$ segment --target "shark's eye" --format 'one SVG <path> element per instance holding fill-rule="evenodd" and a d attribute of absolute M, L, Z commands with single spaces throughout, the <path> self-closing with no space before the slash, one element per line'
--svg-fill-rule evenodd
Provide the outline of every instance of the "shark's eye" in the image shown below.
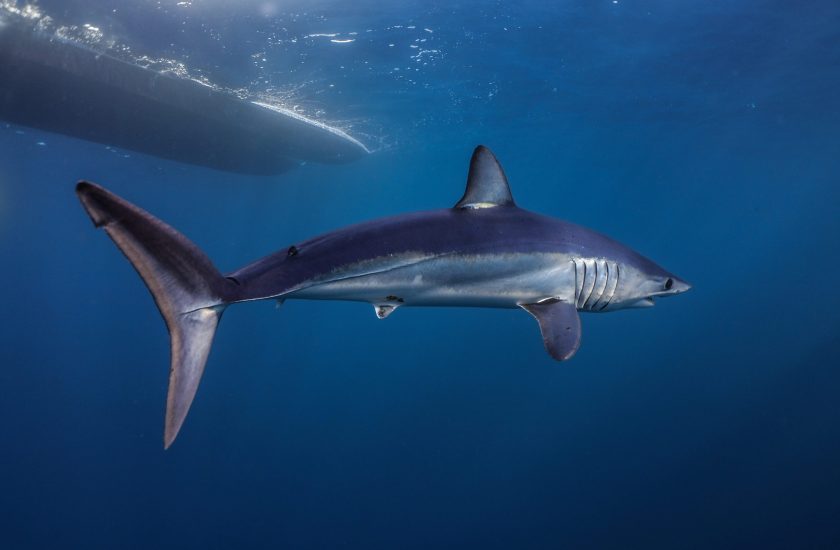
<path fill-rule="evenodd" d="M 672 288 L 673 284 L 673 280 L 672 278 L 668 278 L 665 282 L 664 284 L 664 288 L 665 290 L 669 290 Z"/>

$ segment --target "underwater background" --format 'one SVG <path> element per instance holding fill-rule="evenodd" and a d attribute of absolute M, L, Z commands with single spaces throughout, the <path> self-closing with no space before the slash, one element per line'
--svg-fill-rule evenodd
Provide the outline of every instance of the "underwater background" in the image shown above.
<path fill-rule="evenodd" d="M 114 49 L 183 68 L 226 89 L 245 89 L 350 132 L 373 151 L 361 161 L 339 166 L 308 164 L 276 177 L 245 176 L 191 166 L 0 122 L 0 270 L 3 290 L 0 355 L 0 547 L 217 548 L 837 548 L 840 531 L 840 4 L 835 1 L 742 0 L 730 2 L 627 0 L 483 2 L 264 1 L 218 2 L 42 0 L 34 8 Z M 227 309 L 200 390 L 177 442 L 164 453 L 162 435 L 169 355 L 167 331 L 141 279 L 101 231 L 95 231 L 72 190 L 79 178 L 98 182 L 168 222 L 196 242 L 224 272 L 313 235 L 375 217 L 453 205 L 462 195 L 470 153 L 478 143 L 490 146 L 504 165 L 518 205 L 610 234 L 693 284 L 692 292 L 648 309 L 583 316 L 583 344 L 572 361 L 558 365 L 545 353 L 535 320 L 520 310 L 405 308 L 381 322 L 367 304 L 323 302 L 252 303 Z M 1 9 L 20 9 L 24 4 L 2 0 Z"/>

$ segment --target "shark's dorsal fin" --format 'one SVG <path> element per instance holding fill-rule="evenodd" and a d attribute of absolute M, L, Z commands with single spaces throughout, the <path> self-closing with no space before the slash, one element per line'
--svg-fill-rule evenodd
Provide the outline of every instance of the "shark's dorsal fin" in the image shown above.
<path fill-rule="evenodd" d="M 466 190 L 460 201 L 455 205 L 455 209 L 471 209 L 488 208 L 502 206 L 515 206 L 504 171 L 496 158 L 488 148 L 480 145 L 475 150 L 472 156 L 467 182 Z"/>

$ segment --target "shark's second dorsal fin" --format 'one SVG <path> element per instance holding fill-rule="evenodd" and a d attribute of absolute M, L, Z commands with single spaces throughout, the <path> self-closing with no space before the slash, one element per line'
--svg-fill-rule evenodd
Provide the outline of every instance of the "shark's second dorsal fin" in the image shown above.
<path fill-rule="evenodd" d="M 475 150 L 472 156 L 467 182 L 466 191 L 460 201 L 455 205 L 455 209 L 471 209 L 488 208 L 502 206 L 515 206 L 504 171 L 496 158 L 488 148 L 479 145 Z"/>

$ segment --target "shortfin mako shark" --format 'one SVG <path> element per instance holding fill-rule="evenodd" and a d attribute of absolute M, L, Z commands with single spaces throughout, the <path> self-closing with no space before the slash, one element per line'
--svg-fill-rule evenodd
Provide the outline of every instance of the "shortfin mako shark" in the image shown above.
<path fill-rule="evenodd" d="M 364 301 L 373 305 L 378 318 L 386 318 L 398 308 L 412 306 L 473 306 L 523 309 L 537 319 L 546 351 L 559 362 L 573 357 L 581 342 L 580 312 L 603 312 L 654 305 L 654 299 L 686 292 L 691 286 L 636 252 L 603 235 L 580 226 L 524 210 L 515 205 L 503 169 L 489 149 L 479 145 L 472 156 L 465 193 L 453 208 L 407 214 L 358 224 L 291 245 L 224 276 L 197 246 L 164 222 L 101 187 L 83 180 L 75 190 L 96 227 L 102 227 L 139 273 L 154 298 L 171 336 L 171 365 L 165 422 L 164 445 L 167 449 L 177 436 L 191 405 L 207 361 L 216 328 L 225 308 L 234 303 L 261 300 L 311 299 Z"/>

